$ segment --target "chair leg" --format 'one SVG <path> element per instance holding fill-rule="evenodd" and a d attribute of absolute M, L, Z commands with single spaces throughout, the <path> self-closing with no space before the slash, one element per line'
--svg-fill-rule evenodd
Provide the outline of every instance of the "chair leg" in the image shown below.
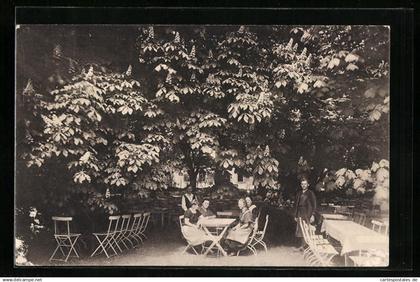
<path fill-rule="evenodd" d="M 133 235 L 140 240 L 140 241 L 139 245 L 140 243 L 143 244 L 144 244 L 143 238 L 138 234 L 140 233 L 134 233 Z"/>
<path fill-rule="evenodd" d="M 75 248 L 75 246 L 79 237 L 78 236 L 76 237 L 75 238 L 73 242 L 70 237 L 69 239 L 71 247 L 70 245 L 69 255 L 68 255 L 69 257 L 71 253 L 74 252 L 77 258 L 78 257 L 79 259 L 79 254 L 77 252 Z"/>
<path fill-rule="evenodd" d="M 98 251 L 101 251 L 97 254 L 101 254 L 99 253 L 104 252 L 108 259 L 110 257 L 107 251 L 106 250 L 106 246 L 105 248 L 104 243 L 108 245 L 109 244 L 108 237 L 109 236 L 104 237 L 103 240 L 99 240 L 101 239 L 96 235 L 94 235 L 97 240 L 99 243 L 98 247 L 97 247 L 91 255 L 92 258 Z"/>
<path fill-rule="evenodd" d="M 134 246 L 134 244 L 130 238 L 129 236 L 128 238 L 128 235 L 123 239 L 129 242 L 131 246 L 132 249 Z"/>
<path fill-rule="evenodd" d="M 198 254 L 199 256 L 199 254 L 194 247 L 195 246 L 191 246 L 191 247 L 197 256 Z"/>
<path fill-rule="evenodd" d="M 60 247 L 58 244 L 54 251 L 49 260 L 50 261 L 54 260 L 53 259 L 53 258 Z"/>
<path fill-rule="evenodd" d="M 260 242 L 260 243 L 264 248 L 265 252 L 268 252 L 268 249 L 266 243 L 263 241 Z"/>
<path fill-rule="evenodd" d="M 117 241 L 115 236 L 112 236 L 110 240 L 111 240 L 111 244 L 110 245 L 114 250 L 115 252 L 114 246 L 113 248 L 114 243 L 115 245 L 119 250 L 121 253 L 122 251 L 122 250 Z"/>
<path fill-rule="evenodd" d="M 134 243 L 133 244 L 133 248 L 141 243 L 140 242 L 136 237 L 134 233 L 130 233 L 130 235 L 129 235 L 131 239 L 132 239 L 136 242 Z"/>
<path fill-rule="evenodd" d="M 187 245 L 184 249 L 182 253 L 182 254 L 187 253 L 185 252 L 189 249 L 190 245 Z"/>
<path fill-rule="evenodd" d="M 257 249 L 256 251 L 255 247 L 251 246 L 249 246 L 251 251 L 252 251 L 255 256 L 257 255 Z"/>

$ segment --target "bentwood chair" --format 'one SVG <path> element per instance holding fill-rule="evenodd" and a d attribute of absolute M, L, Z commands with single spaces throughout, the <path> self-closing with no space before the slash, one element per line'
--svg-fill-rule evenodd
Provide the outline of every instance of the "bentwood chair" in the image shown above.
<path fill-rule="evenodd" d="M 55 260 L 56 261 L 60 261 L 67 262 L 73 252 L 75 257 L 80 257 L 75 248 L 75 245 L 77 241 L 81 234 L 77 233 L 71 233 L 70 228 L 70 222 L 74 219 L 71 217 L 59 217 L 55 216 L 51 218 L 54 222 L 54 237 L 56 241 L 57 245 L 54 251 L 49 260 L 51 261 Z M 58 249 L 63 257 L 58 259 L 56 256 Z"/>

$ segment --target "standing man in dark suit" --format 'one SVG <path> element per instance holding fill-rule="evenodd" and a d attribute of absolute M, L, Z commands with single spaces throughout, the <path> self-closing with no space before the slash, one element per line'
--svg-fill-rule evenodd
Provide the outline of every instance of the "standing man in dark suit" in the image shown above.
<path fill-rule="evenodd" d="M 298 192 L 295 203 L 295 221 L 297 222 L 296 235 L 300 242 L 300 249 L 302 249 L 304 244 L 303 233 L 299 224 L 299 218 L 300 218 L 309 224 L 314 222 L 314 216 L 316 209 L 316 197 L 314 193 L 309 189 L 309 184 L 307 178 L 302 178 L 301 182 L 301 186 L 302 190 Z"/>

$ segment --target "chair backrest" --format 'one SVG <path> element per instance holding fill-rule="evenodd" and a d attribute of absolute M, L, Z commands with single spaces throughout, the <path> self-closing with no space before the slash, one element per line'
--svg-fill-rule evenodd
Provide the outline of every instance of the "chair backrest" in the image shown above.
<path fill-rule="evenodd" d="M 269 215 L 267 214 L 265 218 L 265 220 L 264 227 L 262 231 L 260 231 L 260 237 L 263 238 L 265 236 L 266 230 L 268 223 L 269 219 Z"/>
<path fill-rule="evenodd" d="M 311 224 L 310 226 L 306 221 L 301 218 L 299 218 L 299 223 L 301 227 L 302 233 L 305 241 L 309 246 L 314 247 L 315 247 L 315 228 L 311 228 Z"/>
<path fill-rule="evenodd" d="M 358 212 L 354 212 L 353 219 L 353 221 L 361 225 L 365 225 L 366 221 L 366 214 Z"/>
<path fill-rule="evenodd" d="M 117 232 L 118 224 L 121 217 L 122 216 L 109 216 L 108 219 L 109 219 L 109 223 L 107 231 L 109 235 L 109 233 L 113 233 Z"/>
<path fill-rule="evenodd" d="M 121 218 L 121 223 L 119 231 L 123 233 L 127 231 L 128 229 L 131 217 L 131 215 L 129 214 L 125 214 L 127 215 L 122 215 Z"/>
<path fill-rule="evenodd" d="M 180 227 L 182 227 L 184 219 L 184 215 L 180 215 L 179 218 L 179 223 Z"/>
<path fill-rule="evenodd" d="M 190 243 L 190 239 L 189 241 L 187 236 L 185 236 L 185 235 L 183 227 L 184 223 L 184 219 L 185 219 L 184 215 L 180 215 L 179 218 L 179 223 L 181 232 L 185 240 L 189 243 Z"/>
<path fill-rule="evenodd" d="M 252 232 L 251 233 L 246 244 L 250 244 L 248 243 L 252 242 L 256 235 L 258 231 L 258 220 L 256 220 L 253 226 Z"/>
<path fill-rule="evenodd" d="M 306 223 L 300 216 L 298 219 L 298 223 L 302 232 L 303 237 L 305 242 L 310 246 L 312 245 L 312 240 L 311 242 L 307 227 Z"/>
<path fill-rule="evenodd" d="M 74 219 L 71 217 L 65 217 L 53 216 L 52 219 L 54 222 L 54 234 L 57 235 L 69 235 L 70 233 L 70 222 Z"/>
<path fill-rule="evenodd" d="M 387 234 L 388 230 L 388 225 L 380 221 L 376 220 L 373 220 L 371 221 L 372 225 L 372 230 L 380 233 Z"/>
<path fill-rule="evenodd" d="M 150 217 L 151 213 L 149 212 L 145 212 L 147 213 L 143 213 L 143 219 L 140 231 L 143 232 L 145 231 L 148 225 L 148 224 Z"/>
<path fill-rule="evenodd" d="M 141 213 L 137 213 L 133 215 L 132 225 L 131 227 L 131 231 L 138 231 L 142 220 L 142 216 L 143 214 Z"/>

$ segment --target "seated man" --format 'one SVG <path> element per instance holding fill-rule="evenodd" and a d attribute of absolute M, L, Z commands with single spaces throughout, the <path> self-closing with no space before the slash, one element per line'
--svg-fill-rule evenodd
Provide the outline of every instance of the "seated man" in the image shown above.
<path fill-rule="evenodd" d="M 216 216 L 209 208 L 210 203 L 207 199 L 203 201 L 201 206 L 199 207 L 198 211 L 199 211 L 201 215 L 200 217 L 211 218 L 215 218 Z"/>

